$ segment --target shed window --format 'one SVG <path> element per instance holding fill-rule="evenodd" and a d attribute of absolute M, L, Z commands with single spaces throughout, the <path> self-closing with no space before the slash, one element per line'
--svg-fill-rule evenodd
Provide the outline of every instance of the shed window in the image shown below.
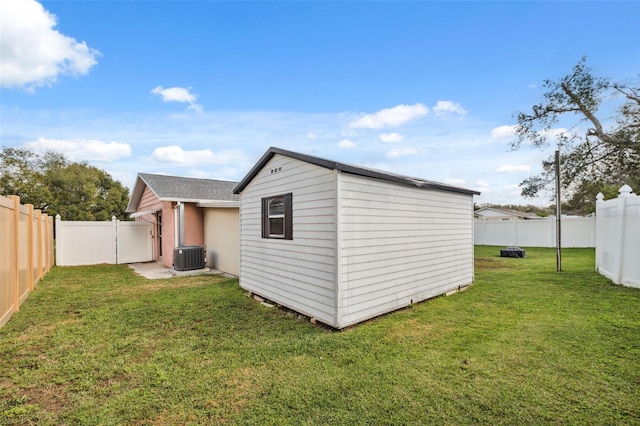
<path fill-rule="evenodd" d="M 279 195 L 262 199 L 262 238 L 267 238 L 292 240 L 292 193 Z"/>

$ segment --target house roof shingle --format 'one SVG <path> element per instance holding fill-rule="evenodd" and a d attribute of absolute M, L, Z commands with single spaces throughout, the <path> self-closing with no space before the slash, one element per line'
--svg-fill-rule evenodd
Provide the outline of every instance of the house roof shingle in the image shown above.
<path fill-rule="evenodd" d="M 223 201 L 236 202 L 239 200 L 239 196 L 233 193 L 234 188 L 239 182 L 204 179 L 181 177 L 175 176 L 144 173 L 139 173 L 127 208 L 127 212 L 135 212 L 145 187 L 147 187 L 162 201 L 203 202 Z"/>

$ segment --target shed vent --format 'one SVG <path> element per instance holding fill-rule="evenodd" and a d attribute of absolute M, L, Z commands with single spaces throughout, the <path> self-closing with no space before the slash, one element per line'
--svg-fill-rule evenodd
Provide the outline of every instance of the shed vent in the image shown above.
<path fill-rule="evenodd" d="M 174 253 L 174 270 L 178 271 L 182 271 L 202 269 L 205 267 L 205 250 L 204 246 L 184 246 L 175 248 Z"/>

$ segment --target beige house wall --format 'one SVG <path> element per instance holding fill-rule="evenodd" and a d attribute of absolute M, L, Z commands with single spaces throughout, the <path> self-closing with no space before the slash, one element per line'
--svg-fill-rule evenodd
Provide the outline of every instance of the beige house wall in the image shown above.
<path fill-rule="evenodd" d="M 204 220 L 205 224 L 204 243 L 207 248 L 207 266 L 239 277 L 240 257 L 239 208 L 206 208 L 204 211 Z"/>

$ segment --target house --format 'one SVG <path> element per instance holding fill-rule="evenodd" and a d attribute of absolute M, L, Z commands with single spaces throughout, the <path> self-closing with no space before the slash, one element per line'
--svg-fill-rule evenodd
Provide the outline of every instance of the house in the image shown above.
<path fill-rule="evenodd" d="M 239 274 L 239 230 L 238 196 L 232 192 L 238 182 L 191 178 L 143 173 L 139 173 L 127 208 L 132 217 L 153 223 L 154 259 L 167 267 L 174 266 L 174 248 L 188 246 L 205 246 L 208 266 L 235 275 Z"/>
<path fill-rule="evenodd" d="M 474 278 L 473 257 L 473 196 L 480 192 L 435 182 L 346 164 L 271 147 L 233 191 L 240 196 L 240 287 L 338 329 L 471 284 Z"/>
<path fill-rule="evenodd" d="M 530 213 L 509 209 L 486 207 L 482 207 L 474 212 L 474 217 L 479 220 L 535 220 L 546 219 L 534 213 Z"/>

